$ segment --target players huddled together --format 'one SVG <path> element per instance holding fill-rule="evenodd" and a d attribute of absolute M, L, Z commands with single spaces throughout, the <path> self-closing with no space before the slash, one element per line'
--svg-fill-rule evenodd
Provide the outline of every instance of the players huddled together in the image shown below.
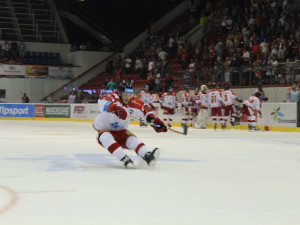
<path fill-rule="evenodd" d="M 181 110 L 182 112 L 181 125 L 187 125 L 199 129 L 206 129 L 207 119 L 210 111 L 211 118 L 215 131 L 219 123 L 222 130 L 226 130 L 227 124 L 234 128 L 237 113 L 237 107 L 248 119 L 248 131 L 258 131 L 259 129 L 256 125 L 256 115 L 255 110 L 261 118 L 261 103 L 268 100 L 261 86 L 247 99 L 243 101 L 243 100 L 237 97 L 233 90 L 230 89 L 229 85 L 225 84 L 223 91 L 217 87 L 216 83 L 212 83 L 210 91 L 206 85 L 201 85 L 200 88 L 195 88 L 194 93 L 190 94 L 190 88 L 185 85 L 181 98 Z M 146 85 L 144 90 L 139 93 L 137 97 L 148 105 L 157 113 L 153 104 L 154 103 L 159 103 L 160 107 L 163 111 L 163 122 L 169 127 L 171 127 L 173 122 L 176 108 L 178 108 L 178 101 L 177 96 L 172 87 L 168 88 L 168 91 L 157 93 L 149 93 L 149 87 Z M 236 102 L 241 103 L 241 105 L 235 105 Z M 146 126 L 145 124 L 141 123 L 140 126 Z"/>

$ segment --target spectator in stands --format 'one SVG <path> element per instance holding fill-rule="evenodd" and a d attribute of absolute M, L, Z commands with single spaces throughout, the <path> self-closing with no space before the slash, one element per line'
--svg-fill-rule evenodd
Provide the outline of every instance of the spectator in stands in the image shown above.
<path fill-rule="evenodd" d="M 85 43 L 81 43 L 79 47 L 79 50 L 83 51 L 86 50 L 86 44 Z"/>
<path fill-rule="evenodd" d="M 0 103 L 6 103 L 7 101 L 4 95 L 1 95 L 0 98 Z"/>
<path fill-rule="evenodd" d="M 172 87 L 174 81 L 172 77 L 171 78 L 170 74 L 167 73 L 166 79 L 165 82 L 164 90 L 166 91 L 169 90 L 170 87 Z"/>
<path fill-rule="evenodd" d="M 128 74 L 126 75 L 131 74 L 132 60 L 129 56 L 126 56 L 125 61 L 124 59 L 125 67 L 125 73 Z"/>
<path fill-rule="evenodd" d="M 114 90 L 116 88 L 116 84 L 113 79 L 112 77 L 111 79 L 107 84 L 106 89 L 109 90 Z"/>
<path fill-rule="evenodd" d="M 287 94 L 287 102 L 299 102 L 300 90 L 299 84 L 298 87 L 296 83 L 293 83 L 292 87 L 288 89 Z"/>
<path fill-rule="evenodd" d="M 10 45 L 10 61 L 12 62 L 16 62 L 19 58 L 18 45 L 14 40 Z"/>
<path fill-rule="evenodd" d="M 72 104 L 75 103 L 76 103 L 76 94 L 73 92 L 75 91 L 71 91 L 70 95 L 68 97 L 68 103 Z"/>
<path fill-rule="evenodd" d="M 158 92 L 160 92 L 160 85 L 161 81 L 160 83 L 161 77 L 161 75 L 157 69 L 155 71 L 155 90 L 153 91 Z"/>
<path fill-rule="evenodd" d="M 5 42 L 2 46 L 1 53 L 2 51 L 2 57 L 4 62 L 8 62 L 10 57 L 9 56 L 10 47 L 8 42 L 6 40 Z"/>
<path fill-rule="evenodd" d="M 18 44 L 19 56 L 21 59 L 24 58 L 25 54 L 25 45 L 23 41 L 22 41 Z"/>
<path fill-rule="evenodd" d="M 142 69 L 143 65 L 142 60 L 141 61 L 140 57 L 137 56 L 135 62 L 135 71 L 136 73 L 140 73 Z"/>
<path fill-rule="evenodd" d="M 22 98 L 22 103 L 29 103 L 30 100 L 29 99 L 26 93 L 25 92 Z"/>

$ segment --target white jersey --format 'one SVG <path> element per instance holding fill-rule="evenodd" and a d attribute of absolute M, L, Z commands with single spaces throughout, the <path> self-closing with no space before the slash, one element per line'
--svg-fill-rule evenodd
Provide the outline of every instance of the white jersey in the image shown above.
<path fill-rule="evenodd" d="M 128 117 L 124 120 L 120 119 L 118 116 L 111 112 L 107 112 L 110 104 L 115 104 L 122 107 L 126 110 L 128 115 L 133 115 L 140 118 L 145 120 L 148 115 L 153 113 L 149 105 L 145 105 L 142 101 L 135 97 L 132 97 L 127 105 L 123 105 L 117 93 L 111 93 L 101 97 L 98 101 L 98 105 L 100 113 L 96 118 L 93 124 L 94 128 L 99 131 L 104 130 L 115 131 L 124 129 L 128 129 L 130 118 Z"/>
<path fill-rule="evenodd" d="M 250 97 L 242 103 L 245 105 L 253 109 L 253 110 L 257 110 L 259 113 L 261 110 L 261 100 L 255 96 L 252 96 Z"/>
<path fill-rule="evenodd" d="M 216 89 L 209 91 L 208 96 L 209 107 L 212 108 L 217 108 L 222 106 L 222 103 L 223 101 L 221 96 L 222 94 L 220 89 Z"/>
<path fill-rule="evenodd" d="M 190 98 L 189 93 L 185 92 L 182 94 L 182 107 L 189 107 L 190 105 Z"/>
<path fill-rule="evenodd" d="M 233 102 L 236 98 L 237 100 L 237 97 L 233 91 L 231 90 L 226 90 L 222 92 L 222 97 L 224 105 L 227 106 L 233 105 L 235 103 Z"/>
<path fill-rule="evenodd" d="M 191 95 L 190 98 L 191 104 L 191 108 L 198 109 L 199 108 L 197 103 L 195 102 L 200 99 L 200 97 L 199 93 L 197 94 L 195 93 Z"/>
<path fill-rule="evenodd" d="M 209 106 L 209 99 L 208 94 L 204 93 L 199 93 L 199 99 L 195 102 L 200 105 L 201 108 L 208 108 Z"/>
<path fill-rule="evenodd" d="M 154 103 L 159 103 L 159 95 L 155 93 L 151 95 L 152 101 Z"/>
<path fill-rule="evenodd" d="M 138 96 L 138 98 L 144 102 L 144 103 L 148 104 L 152 104 L 153 102 L 153 100 L 150 92 L 142 91 L 141 91 Z"/>
<path fill-rule="evenodd" d="M 160 103 L 163 107 L 167 107 L 172 109 L 176 107 L 177 103 L 177 98 L 175 93 L 171 93 L 167 92 L 165 93 L 161 96 Z"/>

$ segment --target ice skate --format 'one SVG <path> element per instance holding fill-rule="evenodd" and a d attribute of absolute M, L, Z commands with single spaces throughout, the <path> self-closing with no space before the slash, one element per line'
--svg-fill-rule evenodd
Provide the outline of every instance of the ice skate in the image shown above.
<path fill-rule="evenodd" d="M 215 132 L 217 128 L 217 124 L 214 124 L 214 130 Z"/>
<path fill-rule="evenodd" d="M 155 148 L 152 152 L 149 152 L 145 154 L 144 159 L 147 163 L 149 166 L 149 167 L 153 168 L 155 165 L 157 161 L 160 154 L 160 150 L 159 148 Z"/>
<path fill-rule="evenodd" d="M 170 128 L 172 127 L 172 126 L 170 122 L 168 124 L 169 129 Z"/>
<path fill-rule="evenodd" d="M 135 169 L 136 168 L 133 162 L 129 157 L 130 156 L 125 155 L 121 160 L 124 164 L 125 167 L 129 169 Z"/>
<path fill-rule="evenodd" d="M 256 131 L 261 131 L 257 126 L 253 126 L 253 130 Z"/>
<path fill-rule="evenodd" d="M 222 130 L 226 130 L 226 123 L 222 124 L 221 125 Z"/>
<path fill-rule="evenodd" d="M 206 129 L 208 128 L 204 125 L 203 125 L 199 128 L 202 129 Z"/>
<path fill-rule="evenodd" d="M 147 126 L 144 122 L 140 121 L 140 127 L 147 127 Z"/>
<path fill-rule="evenodd" d="M 251 131 L 252 129 L 252 125 L 248 125 L 248 131 Z"/>
<path fill-rule="evenodd" d="M 232 121 L 230 121 L 230 124 L 233 128 L 234 126 L 234 122 Z"/>

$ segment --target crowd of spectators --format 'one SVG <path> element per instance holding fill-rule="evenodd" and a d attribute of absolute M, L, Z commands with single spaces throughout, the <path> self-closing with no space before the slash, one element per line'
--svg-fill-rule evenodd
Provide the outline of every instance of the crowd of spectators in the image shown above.
<path fill-rule="evenodd" d="M 0 62 L 5 63 L 21 63 L 22 58 L 24 57 L 25 51 L 25 45 L 22 41 L 18 43 L 14 41 L 13 41 L 9 43 L 8 41 L 4 41 L 3 43 L 0 43 L 0 50 L 1 48 L 0 57 Z"/>
<path fill-rule="evenodd" d="M 211 32 L 194 46 L 190 42 L 184 35 L 183 28 L 179 22 L 170 33 L 163 35 L 152 30 L 148 39 L 139 46 L 133 54 L 125 57 L 112 60 L 107 64 L 106 74 L 113 77 L 117 83 L 122 81 L 122 75 L 139 74 L 139 79 L 148 81 L 150 91 L 159 91 L 165 87 L 160 80 L 168 74 L 174 79 L 174 74 L 169 66 L 171 62 L 181 65 L 181 80 L 188 75 L 190 84 L 194 84 L 193 80 L 197 80 L 197 84 L 207 82 L 207 77 L 202 77 L 206 70 L 210 70 L 212 75 L 212 82 L 229 83 L 234 86 L 241 85 L 274 84 L 292 83 L 291 73 L 288 69 L 280 71 L 276 68 L 280 65 L 300 59 L 300 5 L 297 0 L 243 0 L 233 4 L 228 4 L 224 1 L 217 1 L 215 5 L 208 1 L 192 1 L 190 24 L 194 25 L 198 22 L 203 30 L 207 29 L 208 20 L 211 20 Z M 249 73 L 241 68 L 256 67 Z M 239 68 L 232 72 L 226 68 Z"/>

